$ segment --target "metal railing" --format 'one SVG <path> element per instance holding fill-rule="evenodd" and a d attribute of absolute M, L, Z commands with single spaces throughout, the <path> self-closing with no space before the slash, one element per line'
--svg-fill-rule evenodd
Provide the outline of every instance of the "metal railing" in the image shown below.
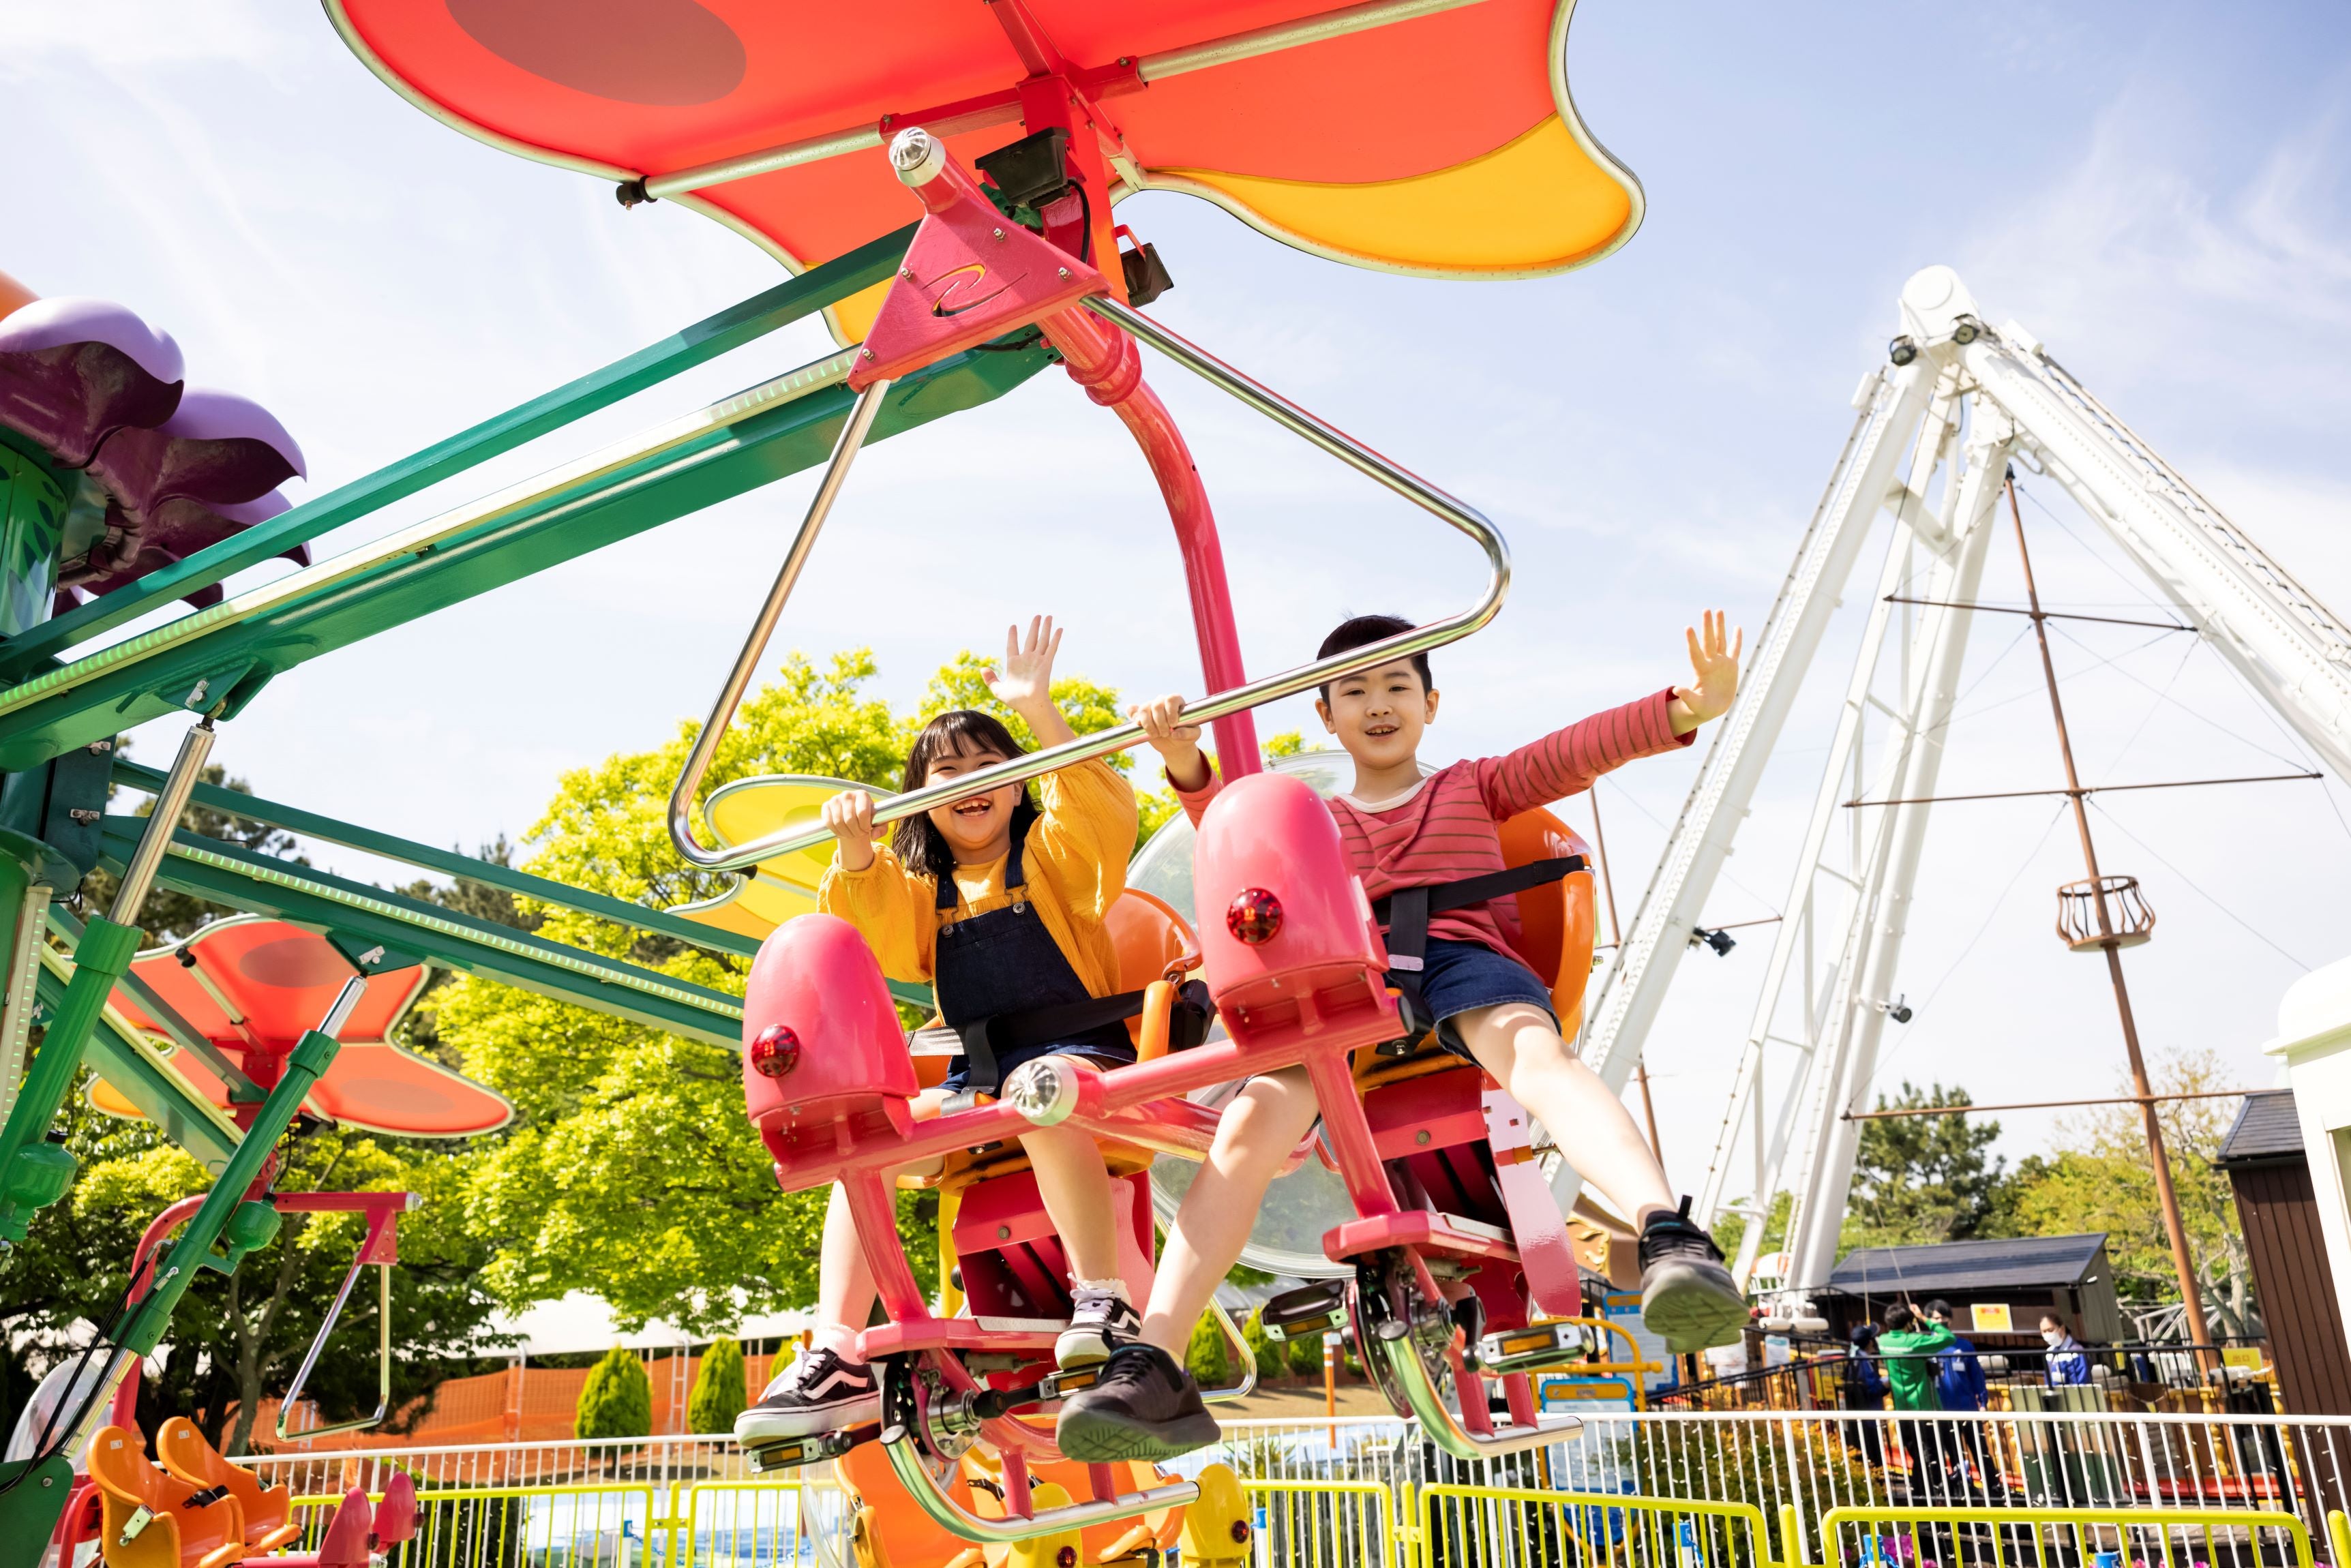
<path fill-rule="evenodd" d="M 1213 1462 L 1232 1467 L 1255 1501 L 1268 1563 L 1421 1568 L 1467 1561 L 1465 1542 L 1491 1550 L 1476 1561 L 1531 1568 L 1739 1568 L 1745 1563 L 1911 1568 L 1979 1561 L 2088 1568 L 2101 1552 L 2165 1568 L 2149 1530 L 2197 1547 L 2176 1561 L 2215 1568 L 2304 1567 L 2351 1493 L 2351 1419 L 2097 1414 L 1703 1413 L 1595 1414 L 1586 1409 L 1582 1428 L 1559 1443 L 1502 1458 L 1465 1462 L 1447 1455 L 1411 1424 L 1387 1416 L 1227 1421 L 1224 1440 L 1167 1467 L 1189 1479 Z M 393 1466 L 411 1474 L 420 1496 L 420 1545 L 402 1562 L 443 1568 L 641 1568 L 652 1563 L 848 1567 L 844 1499 L 820 1467 L 778 1479 L 753 1477 L 731 1437 L 705 1437 L 261 1456 L 244 1462 L 293 1490 L 320 1523 L 350 1486 L 377 1491 Z M 2138 1533 L 2123 1542 L 2109 1521 L 2126 1514 Z M 2351 1568 L 2349 1546 L 2325 1553 L 2335 1568 Z M 1749 1544 L 1760 1519 L 1767 1543 Z"/>

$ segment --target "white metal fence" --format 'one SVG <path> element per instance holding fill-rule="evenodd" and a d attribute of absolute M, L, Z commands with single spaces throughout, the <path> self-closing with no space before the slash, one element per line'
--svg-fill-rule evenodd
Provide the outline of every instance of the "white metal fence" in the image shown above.
<path fill-rule="evenodd" d="M 1900 1522 L 1906 1510 L 1973 1514 L 1986 1509 L 2200 1514 L 2209 1527 L 2180 1564 L 2251 1568 L 2292 1559 L 2224 1515 L 2255 1510 L 2294 1515 L 2336 1568 L 2325 1518 L 2351 1494 L 2351 1420 L 2068 1413 L 1959 1415 L 1731 1412 L 1587 1415 L 1580 1432 L 1546 1448 L 1500 1460 L 1468 1464 L 1443 1455 L 1409 1423 L 1391 1418 L 1227 1422 L 1224 1440 L 1170 1467 L 1188 1474 L 1222 1461 L 1254 1486 L 1263 1528 L 1282 1548 L 1263 1563 L 1424 1568 L 1475 1545 L 1477 1559 L 1530 1568 L 1601 1563 L 1622 1552 L 1568 1548 L 1593 1529 L 1672 1568 L 1758 1562 L 1910 1568 L 1970 1561 L 2059 1562 L 2083 1568 L 2104 1549 L 2089 1535 L 2054 1552 L 2027 1531 L 2004 1552 L 1970 1551 L 1963 1531 Z M 732 1437 L 711 1437 L 274 1455 L 247 1461 L 301 1497 L 326 1499 L 358 1485 L 374 1492 L 394 1465 L 416 1481 L 422 1530 L 395 1568 L 643 1568 L 709 1564 L 750 1568 L 847 1563 L 847 1508 L 826 1475 L 782 1482 L 751 1477 Z M 1749 1550 L 1719 1509 L 1751 1510 L 1768 1525 L 1769 1549 Z M 2139 1549 L 2116 1560 L 2159 1568 L 2159 1555 Z M 1458 1489 L 1508 1490 L 1510 1497 L 1461 1498 Z M 1634 1500 L 1680 1500 L 1694 1504 L 1683 1521 L 1666 1504 Z M 1572 1494 L 1545 1511 L 1525 1497 Z"/>

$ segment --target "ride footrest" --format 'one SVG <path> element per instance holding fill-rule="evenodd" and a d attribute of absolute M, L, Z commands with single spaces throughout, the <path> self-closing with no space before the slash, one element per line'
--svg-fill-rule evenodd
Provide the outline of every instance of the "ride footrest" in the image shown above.
<path fill-rule="evenodd" d="M 1569 1323 L 1548 1323 L 1486 1335 L 1477 1344 L 1477 1361 L 1487 1372 L 1507 1374 L 1558 1364 L 1582 1355 L 1593 1349 L 1593 1333 L 1583 1325 Z"/>
<path fill-rule="evenodd" d="M 879 1423 L 868 1423 L 862 1426 L 747 1447 L 749 1469 L 758 1474 L 777 1473 L 834 1458 L 880 1436 Z"/>
<path fill-rule="evenodd" d="M 1346 1281 L 1328 1279 L 1279 1294 L 1265 1302 L 1259 1312 L 1266 1337 L 1280 1342 L 1314 1338 L 1327 1331 L 1345 1329 L 1349 1322 Z"/>

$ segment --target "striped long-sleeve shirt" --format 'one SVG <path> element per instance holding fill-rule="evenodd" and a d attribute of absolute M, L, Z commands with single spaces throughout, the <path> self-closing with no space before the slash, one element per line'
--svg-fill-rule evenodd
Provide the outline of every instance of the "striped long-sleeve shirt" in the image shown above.
<path fill-rule="evenodd" d="M 1498 823 L 1522 811 L 1582 792 L 1598 777 L 1629 761 L 1687 746 L 1696 735 L 1674 736 L 1667 712 L 1674 690 L 1668 689 L 1580 721 L 1500 757 L 1462 760 L 1436 770 L 1402 797 L 1368 803 L 1342 793 L 1328 801 L 1349 856 L 1371 898 L 1377 900 L 1400 887 L 1436 884 L 1505 869 Z M 1515 894 L 1431 916 L 1430 937 L 1477 942 L 1516 958 L 1520 925 Z M 1202 789 L 1176 791 L 1196 825 L 1221 785 L 1213 769 Z"/>

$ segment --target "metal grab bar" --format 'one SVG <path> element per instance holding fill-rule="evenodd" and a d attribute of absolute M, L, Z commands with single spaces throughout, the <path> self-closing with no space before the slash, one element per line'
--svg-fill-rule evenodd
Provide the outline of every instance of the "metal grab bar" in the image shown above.
<path fill-rule="evenodd" d="M 880 411 L 882 400 L 893 382 L 882 378 L 870 384 L 853 404 L 799 528 L 742 649 L 696 739 L 670 798 L 667 821 L 671 839 L 682 856 L 697 867 L 713 870 L 738 870 L 771 854 L 765 839 L 749 847 L 758 853 L 704 850 L 691 836 L 692 804 L 719 743 L 737 710 L 748 683 L 854 460 Z"/>
<path fill-rule="evenodd" d="M 1237 1385 L 1222 1388 L 1200 1390 L 1200 1396 L 1204 1403 L 1230 1402 L 1247 1398 L 1255 1389 L 1259 1379 L 1256 1355 L 1244 1333 L 1227 1309 L 1212 1296 L 1207 1309 L 1242 1367 L 1242 1380 Z"/>
<path fill-rule="evenodd" d="M 1392 637 L 1186 704 L 1186 721 L 1204 724 L 1401 658 L 1443 646 L 1484 627 L 1498 613 L 1508 592 L 1510 570 L 1507 544 L 1483 514 L 1394 463 L 1153 320 L 1105 297 L 1089 297 L 1081 304 L 1278 423 L 1472 538 L 1486 552 L 1490 575 L 1484 594 L 1468 609 Z M 876 382 L 860 399 L 764 607 L 669 799 L 671 841 L 688 863 L 708 871 L 740 871 L 773 856 L 820 845 L 832 835 L 821 826 L 782 829 L 739 847 L 706 851 L 691 835 L 691 810 L 695 793 L 855 455 L 886 382 Z M 876 806 L 877 826 L 1132 747 L 1144 737 L 1139 726 L 1128 724 L 1088 735 L 936 786 L 902 793 Z"/>
<path fill-rule="evenodd" d="M 341 1314 L 375 1239 L 371 1228 L 281 1403 L 276 1428 L 279 1441 L 299 1441 L 374 1427 L 385 1418 L 391 1405 L 392 1349 L 391 1339 L 392 1264 L 379 1264 L 379 1403 L 372 1414 L 350 1421 L 325 1425 L 298 1432 L 287 1429 L 303 1389 Z"/>
<path fill-rule="evenodd" d="M 1196 1482 L 1186 1481 L 1148 1489 L 1106 1500 L 1094 1500 L 1040 1510 L 1029 1517 L 983 1518 L 966 1510 L 943 1490 L 925 1462 L 912 1433 L 903 1425 L 885 1429 L 879 1439 L 893 1473 L 919 1510 L 936 1525 L 962 1540 L 987 1544 L 1008 1544 L 1128 1519 L 1196 1501 L 1200 1490 Z"/>

